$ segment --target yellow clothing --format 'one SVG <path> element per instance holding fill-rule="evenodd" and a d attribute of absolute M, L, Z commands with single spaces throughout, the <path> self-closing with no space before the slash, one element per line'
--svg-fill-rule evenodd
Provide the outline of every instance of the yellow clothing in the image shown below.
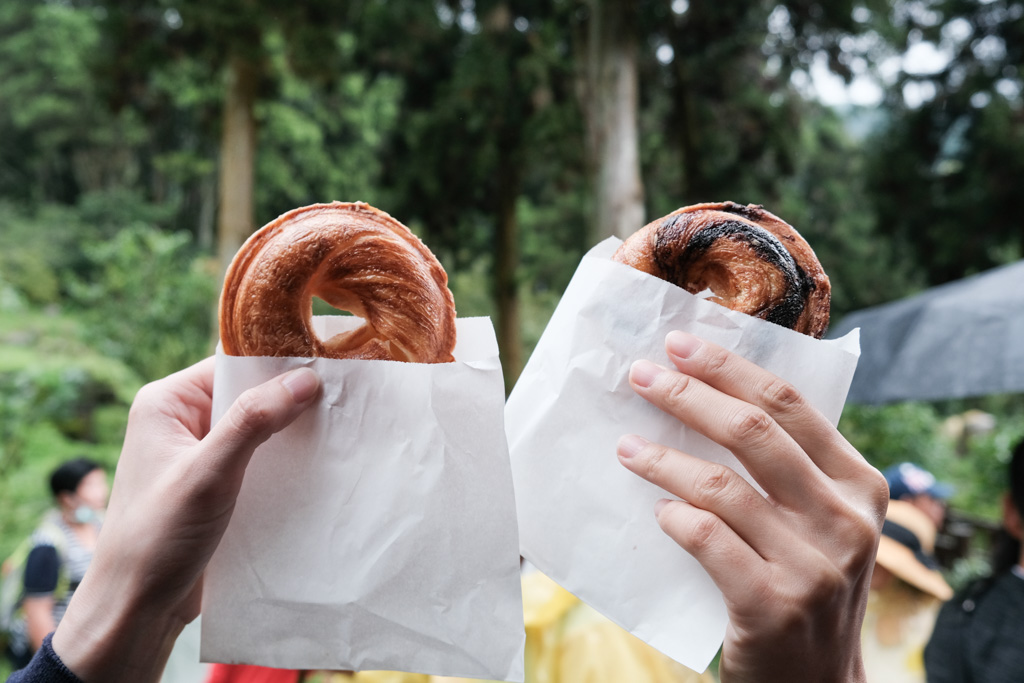
<path fill-rule="evenodd" d="M 926 683 L 923 656 L 924 648 L 930 638 L 941 604 L 940 600 L 901 581 L 895 580 L 883 589 L 870 591 L 861 637 L 863 655 L 868 683 Z"/>
<path fill-rule="evenodd" d="M 668 658 L 596 612 L 540 572 L 533 572 L 524 576 L 522 581 L 526 635 L 525 661 L 526 683 L 714 683 L 715 679 L 710 673 L 698 674 Z M 325 683 L 469 683 L 470 679 L 460 679 L 388 672 L 362 672 L 354 674 L 333 674 L 319 680 Z"/>

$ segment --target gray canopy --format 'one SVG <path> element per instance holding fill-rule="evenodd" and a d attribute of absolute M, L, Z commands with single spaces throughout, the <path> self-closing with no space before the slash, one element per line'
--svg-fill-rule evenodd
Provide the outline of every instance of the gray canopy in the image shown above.
<path fill-rule="evenodd" d="M 915 296 L 848 314 L 829 332 L 829 338 L 839 337 L 856 327 L 861 328 L 861 355 L 848 398 L 850 402 L 876 404 L 905 400 L 935 400 L 994 394 L 1024 392 L 1024 260 L 960 280 L 929 289 Z"/>

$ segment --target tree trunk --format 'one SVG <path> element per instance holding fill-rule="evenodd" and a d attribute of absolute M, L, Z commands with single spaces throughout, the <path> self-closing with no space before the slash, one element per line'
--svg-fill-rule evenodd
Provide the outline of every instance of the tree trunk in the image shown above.
<path fill-rule="evenodd" d="M 219 179 L 219 200 L 217 220 L 218 232 L 218 258 L 222 277 L 235 254 L 255 228 L 253 213 L 256 128 L 254 109 L 258 79 L 258 70 L 252 63 L 235 56 L 228 61 L 220 156 Z"/>
<path fill-rule="evenodd" d="M 496 331 L 506 391 L 510 392 L 523 366 L 521 336 L 520 302 L 518 274 L 519 260 L 519 236 L 516 205 L 520 190 L 521 168 L 524 159 L 521 151 L 524 123 L 528 115 L 528 106 L 523 102 L 521 89 L 515 88 L 504 93 L 506 98 L 494 123 L 493 134 L 497 139 L 498 165 L 494 203 L 496 218 L 495 259 L 492 277 L 492 288 L 496 311 Z M 483 19 L 483 28 L 506 68 L 511 69 L 517 58 L 512 43 L 513 15 L 507 3 L 502 2 L 495 5 Z M 509 74 L 506 82 L 513 83 L 514 76 Z"/>
<path fill-rule="evenodd" d="M 523 362 L 520 335 L 520 305 L 517 272 L 519 263 L 518 230 L 516 203 L 519 192 L 519 174 L 515 151 L 502 144 L 500 164 L 499 195 L 497 202 L 496 249 L 495 257 L 494 284 L 497 319 L 497 336 L 506 390 L 506 394 L 510 391 L 522 369 Z"/>
<path fill-rule="evenodd" d="M 593 235 L 596 241 L 614 235 L 625 238 L 644 224 L 644 194 L 639 164 L 637 36 L 633 6 L 628 0 L 589 0 L 590 13 L 588 23 L 581 35 L 585 67 L 579 91 L 586 124 L 587 148 L 594 198 Z"/>

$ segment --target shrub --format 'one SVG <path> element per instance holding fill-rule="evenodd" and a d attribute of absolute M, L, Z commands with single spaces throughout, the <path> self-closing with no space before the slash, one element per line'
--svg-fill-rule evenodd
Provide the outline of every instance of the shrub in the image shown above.
<path fill-rule="evenodd" d="M 136 225 L 120 232 L 110 240 L 83 245 L 84 254 L 94 267 L 92 280 L 79 279 L 71 283 L 70 294 L 80 309 L 87 333 L 86 339 L 101 352 L 122 360 L 145 379 L 156 379 L 188 365 L 208 354 L 212 348 L 211 328 L 213 316 L 215 281 L 212 270 L 190 250 L 190 236 L 185 233 L 168 234 L 143 225 Z"/>

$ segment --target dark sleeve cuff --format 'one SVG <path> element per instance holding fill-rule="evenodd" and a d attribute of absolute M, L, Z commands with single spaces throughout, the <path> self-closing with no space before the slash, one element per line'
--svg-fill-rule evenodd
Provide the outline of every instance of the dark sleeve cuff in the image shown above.
<path fill-rule="evenodd" d="M 83 683 L 78 677 L 65 666 L 53 649 L 51 643 L 53 634 L 51 633 L 44 638 L 42 645 L 25 668 L 14 673 L 8 678 L 7 683 Z"/>

